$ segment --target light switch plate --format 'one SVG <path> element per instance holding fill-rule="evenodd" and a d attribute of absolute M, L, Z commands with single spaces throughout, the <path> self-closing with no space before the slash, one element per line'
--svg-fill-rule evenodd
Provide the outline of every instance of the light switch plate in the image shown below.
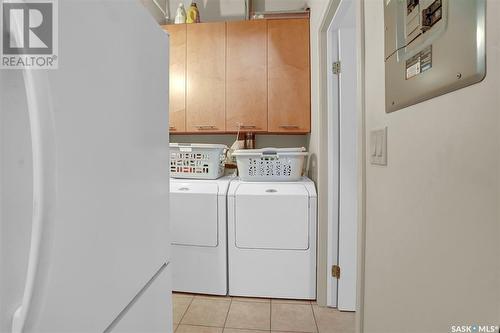
<path fill-rule="evenodd" d="M 387 166 L 387 126 L 386 128 L 373 130 L 370 133 L 370 148 L 369 153 L 370 161 L 372 165 L 376 165 Z"/>

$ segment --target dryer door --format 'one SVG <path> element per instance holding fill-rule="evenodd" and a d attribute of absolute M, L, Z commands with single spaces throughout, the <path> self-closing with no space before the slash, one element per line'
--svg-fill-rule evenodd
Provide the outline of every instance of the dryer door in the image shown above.
<path fill-rule="evenodd" d="M 309 249 L 309 193 L 304 185 L 300 183 L 242 183 L 237 189 L 235 195 L 234 219 L 235 227 L 235 244 L 238 248 L 259 249 L 304 250 Z"/>
<path fill-rule="evenodd" d="M 215 183 L 199 182 L 171 182 L 170 199 L 170 217 L 172 236 L 172 244 L 177 245 L 199 246 L 214 247 L 218 246 L 218 185 Z"/>

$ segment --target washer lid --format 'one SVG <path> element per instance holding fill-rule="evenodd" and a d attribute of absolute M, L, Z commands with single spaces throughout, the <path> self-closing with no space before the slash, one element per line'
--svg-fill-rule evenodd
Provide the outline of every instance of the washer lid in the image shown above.
<path fill-rule="evenodd" d="M 198 189 L 202 189 L 205 188 L 205 190 L 200 190 L 203 192 L 209 192 L 214 190 L 213 184 L 217 185 L 218 192 L 217 192 L 219 196 L 226 196 L 231 182 L 235 177 L 233 176 L 224 176 L 218 179 L 192 179 L 174 178 L 170 178 L 170 192 L 174 193 L 178 192 L 180 188 L 187 186 L 194 186 Z M 204 184 L 209 184 L 208 187 L 204 187 L 203 183 Z"/>
<path fill-rule="evenodd" d="M 299 250 L 309 250 L 310 211 L 309 202 L 309 192 L 303 183 L 241 183 L 236 190 L 234 204 L 235 245 L 239 248 L 256 249 Z"/>

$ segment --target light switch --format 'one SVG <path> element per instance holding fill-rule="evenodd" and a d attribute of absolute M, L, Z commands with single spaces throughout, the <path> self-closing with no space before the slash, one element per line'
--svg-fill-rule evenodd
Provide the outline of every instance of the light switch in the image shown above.
<path fill-rule="evenodd" d="M 371 164 L 375 165 L 379 165 L 386 166 L 387 164 L 387 127 L 382 129 L 372 130 L 370 133 L 370 160 Z"/>
<path fill-rule="evenodd" d="M 377 154 L 377 142 L 376 138 L 372 139 L 371 138 L 370 145 L 370 151 L 371 157 L 375 157 Z"/>

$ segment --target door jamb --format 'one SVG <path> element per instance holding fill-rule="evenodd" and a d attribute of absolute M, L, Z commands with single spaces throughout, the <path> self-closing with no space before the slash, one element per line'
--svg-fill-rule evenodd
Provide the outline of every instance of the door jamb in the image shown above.
<path fill-rule="evenodd" d="M 357 2 L 356 14 L 357 18 L 356 27 L 358 40 L 357 44 L 358 78 L 358 95 L 357 99 L 358 109 L 358 139 L 359 145 L 358 160 L 359 164 L 358 173 L 358 256 L 356 322 L 356 332 L 363 332 L 364 302 L 365 230 L 366 180 L 366 154 L 365 115 L 365 83 L 364 79 L 365 71 L 364 64 L 365 54 L 364 31 L 364 0 Z M 320 80 L 319 85 L 320 101 L 320 124 L 319 132 L 320 150 L 319 160 L 321 179 L 328 179 L 328 149 L 327 145 L 328 131 L 327 125 L 328 95 L 328 87 L 327 83 L 329 66 L 327 54 L 328 30 L 332 22 L 341 0 L 330 0 L 322 20 L 319 31 L 319 48 Z M 319 199 L 321 207 L 328 207 L 329 197 L 326 191 L 322 191 L 322 195 Z M 328 220 L 328 210 L 323 208 L 319 212 L 321 220 Z M 326 295 L 318 295 L 318 304 L 326 305 Z M 325 274 L 330 274 L 330 270 L 327 266 Z M 325 268 L 317 270 L 325 273 Z M 319 263 L 328 265 L 328 261 Z"/>
<path fill-rule="evenodd" d="M 332 69 L 333 62 L 338 60 L 339 53 L 338 44 L 338 39 L 334 37 L 335 30 L 334 25 L 335 16 L 334 15 L 326 33 L 327 39 L 327 52 L 326 59 L 329 66 L 327 70 L 328 74 L 326 84 L 327 89 L 326 104 L 327 115 L 326 119 L 327 129 L 327 139 L 325 144 L 327 151 L 327 156 L 328 160 L 327 167 L 328 179 L 327 177 L 328 195 L 327 220 L 328 239 L 327 250 L 327 262 L 328 268 L 333 268 L 333 265 L 339 265 L 339 230 L 340 188 L 340 129 L 339 125 L 340 117 L 340 102 L 334 98 L 340 98 L 339 89 L 340 82 L 338 78 L 333 76 Z M 331 270 L 329 269 L 327 281 L 327 307 L 338 307 L 338 282 L 333 279 Z M 335 288 L 337 299 L 333 298 Z M 333 91 L 336 86 L 337 94 Z"/>

